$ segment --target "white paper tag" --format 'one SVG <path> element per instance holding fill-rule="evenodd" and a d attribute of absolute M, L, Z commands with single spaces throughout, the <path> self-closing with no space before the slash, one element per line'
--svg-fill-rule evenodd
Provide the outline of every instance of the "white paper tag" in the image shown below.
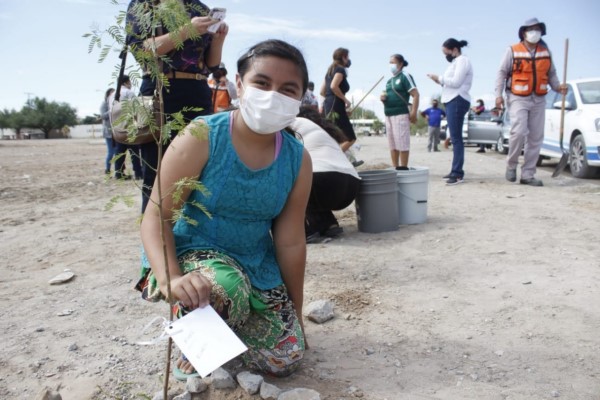
<path fill-rule="evenodd" d="M 247 350 L 244 344 L 226 324 L 211 306 L 195 310 L 174 322 L 165 328 L 166 333 L 171 336 L 174 341 L 199 374 L 203 378 L 230 360 Z"/>
<path fill-rule="evenodd" d="M 208 32 L 215 33 L 216 33 L 226 16 L 226 9 L 224 8 L 215 8 L 213 9 L 212 9 L 209 15 L 210 17 L 219 21 L 211 25 L 207 28 Z"/>

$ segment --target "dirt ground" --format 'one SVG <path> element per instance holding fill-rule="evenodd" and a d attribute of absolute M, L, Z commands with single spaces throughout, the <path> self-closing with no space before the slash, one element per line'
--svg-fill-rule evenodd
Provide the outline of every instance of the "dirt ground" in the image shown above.
<path fill-rule="evenodd" d="M 600 260 L 598 227 L 600 222 L 600 180 L 577 180 L 565 174 L 552 180 L 553 164 L 537 172 L 546 185 L 541 189 L 505 182 L 503 157 L 494 153 L 478 154 L 473 147 L 466 149 L 465 184 L 446 187 L 441 177 L 449 171 L 451 150 L 427 154 L 423 137 L 412 139 L 411 165 L 429 167 L 428 222 L 403 227 L 393 232 L 371 234 L 358 232 L 354 205 L 337 214 L 345 234 L 327 243 L 308 245 L 305 303 L 326 298 L 336 302 L 336 318 L 322 325 L 306 321 L 310 349 L 299 372 L 287 379 L 266 379 L 282 388 L 305 387 L 320 391 L 322 399 L 552 399 L 600 399 Z M 139 346 L 141 329 L 155 316 L 168 316 L 166 305 L 145 303 L 133 289 L 138 276 L 140 247 L 138 229 L 139 191 L 131 182 L 119 183 L 102 177 L 105 146 L 98 140 L 0 141 L 0 292 L 1 306 L 0 399 L 33 399 L 43 386 L 58 388 L 64 400 L 99 399 L 144 399 L 161 390 L 166 353 L 165 345 Z M 386 137 L 364 137 L 357 155 L 366 162 L 359 170 L 389 166 Z M 118 205 L 111 211 L 104 210 L 112 195 L 132 195 L 133 206 Z M 49 280 L 66 269 L 75 272 L 75 279 L 62 285 L 49 285 Z M 252 398 L 238 391 L 211 395 L 211 400 Z M 184 388 L 171 378 L 173 388 Z"/>

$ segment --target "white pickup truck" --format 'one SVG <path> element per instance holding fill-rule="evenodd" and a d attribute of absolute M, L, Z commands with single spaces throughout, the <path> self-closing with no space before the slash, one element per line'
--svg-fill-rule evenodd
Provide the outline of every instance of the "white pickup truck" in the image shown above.
<path fill-rule="evenodd" d="M 600 78 L 567 80 L 568 90 L 566 97 L 564 121 L 563 147 L 569 152 L 569 166 L 572 175 L 578 178 L 589 178 L 600 177 Z M 558 93 L 552 91 L 546 95 L 546 110 L 544 140 L 538 162 L 538 166 L 545 159 L 560 159 L 562 153 L 560 139 L 560 119 L 562 96 Z"/>

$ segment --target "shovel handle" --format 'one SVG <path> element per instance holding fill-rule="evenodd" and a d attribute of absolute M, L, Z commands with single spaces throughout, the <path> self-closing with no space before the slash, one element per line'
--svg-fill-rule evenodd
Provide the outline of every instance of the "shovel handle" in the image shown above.
<path fill-rule="evenodd" d="M 350 116 L 358 107 L 363 101 L 375 88 L 384 77 L 383 75 L 366 93 L 359 101 L 347 114 Z"/>
<path fill-rule="evenodd" d="M 563 148 L 564 126 L 565 102 L 566 104 L 566 93 L 562 93 L 561 106 L 560 125 L 559 129 L 560 141 L 561 150 Z M 563 66 L 563 85 L 566 85 L 568 57 L 569 41 L 568 37 L 565 40 L 564 68 Z"/>

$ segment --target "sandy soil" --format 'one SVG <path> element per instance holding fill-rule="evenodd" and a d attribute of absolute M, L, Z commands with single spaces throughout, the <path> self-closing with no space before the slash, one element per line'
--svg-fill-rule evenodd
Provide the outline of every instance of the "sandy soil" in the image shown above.
<path fill-rule="evenodd" d="M 358 233 L 354 206 L 337 213 L 346 234 L 332 242 L 309 245 L 305 302 L 328 298 L 336 302 L 336 318 L 322 325 L 305 322 L 311 346 L 301 370 L 291 378 L 267 380 L 281 387 L 307 387 L 319 391 L 323 399 L 521 399 L 600 399 L 600 263 L 598 247 L 600 181 L 576 180 L 566 175 L 551 180 L 552 165 L 538 172 L 546 187 L 534 188 L 505 182 L 503 157 L 493 153 L 475 154 L 475 148 L 467 148 L 466 183 L 450 188 L 440 178 L 449 171 L 451 152 L 426 153 L 424 138 L 414 138 L 410 164 L 430 167 L 428 223 L 400 227 L 397 231 L 378 234 Z M 137 399 L 161 390 L 166 353 L 165 346 L 137 346 L 142 327 L 156 315 L 168 316 L 166 305 L 145 303 L 133 289 L 138 274 L 140 243 L 138 232 L 139 192 L 131 182 L 123 184 L 103 178 L 104 145 L 98 141 L 78 140 L 0 141 L 0 291 L 1 307 L 0 399 L 32 399 L 44 385 L 59 389 L 63 399 Z M 389 164 L 385 137 L 360 138 L 362 148 L 358 154 L 366 163 L 360 170 L 385 167 Z M 117 205 L 111 212 L 104 209 L 114 195 L 131 195 L 133 206 Z M 48 281 L 67 268 L 77 276 L 63 285 L 49 285 Z M 238 392 L 213 394 L 211 398 L 251 398 Z M 184 386 L 171 379 L 174 389 Z"/>

